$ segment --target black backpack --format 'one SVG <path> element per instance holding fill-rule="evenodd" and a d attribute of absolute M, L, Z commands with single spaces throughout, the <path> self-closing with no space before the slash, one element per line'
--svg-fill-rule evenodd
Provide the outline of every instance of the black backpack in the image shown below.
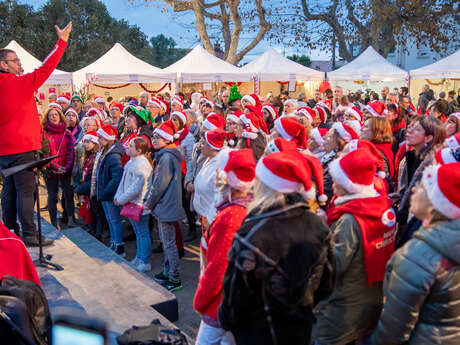
<path fill-rule="evenodd" d="M 25 280 L 21 280 L 7 275 L 0 279 L 0 331 L 3 336 L 8 336 L 12 339 L 19 339 L 18 344 L 30 344 L 47 345 L 51 343 L 51 332 L 52 322 L 48 302 L 42 289 L 36 283 Z"/>

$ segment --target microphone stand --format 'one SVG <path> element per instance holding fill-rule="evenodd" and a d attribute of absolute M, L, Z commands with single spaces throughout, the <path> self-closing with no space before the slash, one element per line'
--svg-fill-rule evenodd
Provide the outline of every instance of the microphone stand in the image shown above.
<path fill-rule="evenodd" d="M 37 218 L 38 235 L 39 249 L 39 258 L 36 260 L 34 260 L 34 265 L 38 267 L 43 267 L 48 269 L 52 269 L 57 271 L 61 271 L 64 269 L 61 265 L 51 262 L 52 255 L 44 255 L 43 251 L 42 236 L 41 218 L 40 207 L 39 184 L 39 171 L 45 166 L 53 160 L 59 156 L 55 155 L 44 159 L 27 163 L 22 164 L 5 169 L 2 170 L 2 174 L 6 177 L 17 173 L 25 170 L 29 170 L 33 171 L 34 175 L 34 179 L 36 184 L 35 193 L 36 198 Z"/>

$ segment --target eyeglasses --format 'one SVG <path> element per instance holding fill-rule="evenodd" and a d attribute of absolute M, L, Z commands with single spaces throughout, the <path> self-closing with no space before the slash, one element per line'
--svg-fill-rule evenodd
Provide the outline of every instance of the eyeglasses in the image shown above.
<path fill-rule="evenodd" d="M 13 59 L 8 60 L 6 59 L 0 61 L 11 62 L 9 61 L 14 62 L 18 64 L 20 63 L 20 59 L 19 58 Z"/>

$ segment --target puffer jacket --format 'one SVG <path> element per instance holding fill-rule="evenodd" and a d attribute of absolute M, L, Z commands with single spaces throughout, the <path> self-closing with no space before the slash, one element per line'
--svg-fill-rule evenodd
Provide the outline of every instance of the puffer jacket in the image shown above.
<path fill-rule="evenodd" d="M 144 198 L 148 191 L 149 186 L 153 169 L 151 165 L 145 156 L 146 155 L 140 155 L 130 159 L 124 167 L 123 175 L 114 198 L 122 205 L 128 203 L 132 203 L 140 206 L 144 206 Z M 151 210 L 145 209 L 143 214 L 148 214 Z"/>
<path fill-rule="evenodd" d="M 333 288 L 334 267 L 331 240 L 331 234 L 326 224 L 316 215 L 300 204 L 291 204 L 288 209 L 276 209 L 272 212 L 268 210 L 262 215 L 248 215 L 236 235 L 247 239 L 250 245 L 254 246 L 276 263 L 285 275 L 276 269 L 242 242 L 235 238 L 229 253 L 227 270 L 223 282 L 223 299 L 218 311 L 219 321 L 223 329 L 231 331 L 239 345 L 246 345 L 260 344 L 269 345 L 273 342 L 264 306 L 264 298 L 269 310 L 278 345 L 302 345 L 309 344 L 313 319 L 312 309 L 317 302 L 327 297 Z"/>
<path fill-rule="evenodd" d="M 351 214 L 344 214 L 331 226 L 335 239 L 336 277 L 336 286 L 329 298 L 320 303 L 315 309 L 315 315 L 317 319 L 313 332 L 314 339 L 323 345 L 344 345 L 370 334 L 376 325 L 383 305 L 382 288 L 382 283 L 374 283 L 373 286 L 369 286 L 365 269 L 362 233 L 358 223 Z"/>
<path fill-rule="evenodd" d="M 103 155 L 101 150 L 98 154 L 101 155 L 100 159 L 96 158 L 97 162 L 95 179 L 96 177 L 96 195 L 98 201 L 113 201 L 113 199 L 121 179 L 123 172 L 123 168 L 121 162 L 121 158 L 124 153 L 124 149 L 120 142 L 116 141 L 110 149 Z"/>
<path fill-rule="evenodd" d="M 155 168 L 152 177 L 152 182 L 144 201 L 145 207 L 151 209 L 156 218 L 161 222 L 174 222 L 182 219 L 186 216 L 181 203 L 182 197 L 182 180 L 181 163 L 184 158 L 184 156 L 174 144 L 162 149 L 155 154 Z"/>
<path fill-rule="evenodd" d="M 408 243 L 395 253 L 387 265 L 384 286 L 385 305 L 377 327 L 371 338 L 371 345 L 395 345 L 399 344 L 418 345 L 455 345 L 460 344 L 460 219 L 450 221 L 440 222 L 429 228 L 421 228 Z"/>

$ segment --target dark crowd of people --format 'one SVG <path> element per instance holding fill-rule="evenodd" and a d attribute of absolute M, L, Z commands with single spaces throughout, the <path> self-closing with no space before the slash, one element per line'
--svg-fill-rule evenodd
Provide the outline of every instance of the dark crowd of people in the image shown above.
<path fill-rule="evenodd" d="M 9 81 L 8 95 L 0 97 L 4 115 L 0 119 L 0 162 L 3 169 L 19 163 L 38 150 L 43 157 L 58 156 L 44 169 L 50 219 L 54 226 L 75 226 L 76 207 L 89 232 L 98 240 L 108 228 L 111 250 L 125 257 L 122 219 L 128 219 L 136 236 L 136 256 L 129 262 L 139 272 L 151 271 L 152 229 L 157 228 L 164 253 L 163 269 L 153 278 L 172 292 L 181 289 L 180 262 L 184 241 L 201 238 L 199 282 L 192 306 L 203 317 L 195 344 L 306 344 L 329 345 L 368 344 L 458 344 L 460 340 L 460 269 L 460 116 L 455 100 L 445 101 L 441 94 L 437 100 L 426 86 L 415 108 L 405 86 L 393 93 L 385 86 L 379 94 L 344 93 L 340 87 L 292 99 L 287 92 L 261 99 L 255 94 L 241 95 L 236 85 L 222 89 L 212 100 L 199 93 L 152 96 L 144 92 L 138 97 L 109 102 L 101 96 L 85 103 L 79 94 L 51 96 L 49 107 L 42 115 L 38 133 L 31 130 L 31 124 L 40 120 L 33 99 L 7 106 L 6 98 L 14 99 L 28 81 L 37 87 L 57 64 L 66 44 L 60 40 L 54 53 L 29 81 L 1 65 L 0 88 Z M 2 204 L 4 225 L 18 233 L 28 246 L 36 243 L 33 221 L 28 223 L 33 212 L 33 189 L 26 176 L 3 178 Z M 64 220 L 58 225 L 57 210 L 59 187 Z M 10 52 L 0 51 L 0 60 L 15 59 Z M 183 239 L 180 222 L 188 223 L 188 231 Z M 23 110 L 21 118 L 13 120 L 18 106 Z M 18 213 L 23 234 L 15 219 Z"/>

